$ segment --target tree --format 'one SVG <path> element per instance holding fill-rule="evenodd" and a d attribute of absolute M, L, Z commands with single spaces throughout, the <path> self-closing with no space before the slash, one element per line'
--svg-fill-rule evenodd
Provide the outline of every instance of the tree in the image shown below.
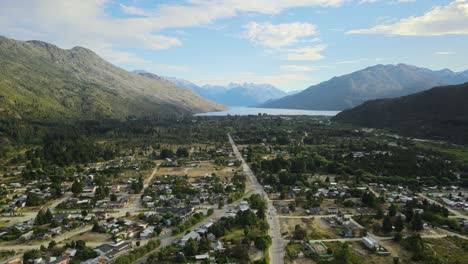
<path fill-rule="evenodd" d="M 37 259 L 37 258 L 41 257 L 41 252 L 39 250 L 36 249 L 32 250 L 31 250 L 24 253 L 23 258 L 23 262 L 25 263 L 29 263 L 28 259 L 29 260 Z"/>
<path fill-rule="evenodd" d="M 50 223 L 53 219 L 54 218 L 52 212 L 51 213 L 50 209 L 47 209 L 46 213 L 45 214 L 46 223 Z"/>
<path fill-rule="evenodd" d="M 393 228 L 392 223 L 390 216 L 388 216 L 388 215 L 384 217 L 382 226 L 382 230 L 384 233 L 388 233 L 392 231 Z"/>
<path fill-rule="evenodd" d="M 93 226 L 92 231 L 93 232 L 99 233 L 103 231 L 103 228 L 97 223 L 99 222 L 95 222 Z"/>
<path fill-rule="evenodd" d="M 389 208 L 389 213 L 387 214 L 391 217 L 394 217 L 395 216 L 397 212 L 397 208 L 395 204 L 392 203 Z"/>
<path fill-rule="evenodd" d="M 341 248 L 337 253 L 335 257 L 336 261 L 336 263 L 341 264 L 351 264 L 350 253 L 349 247 L 347 243 L 343 243 Z"/>
<path fill-rule="evenodd" d="M 301 240 L 305 239 L 305 238 L 307 235 L 307 231 L 299 225 L 296 225 L 295 228 L 293 235 L 294 239 L 297 240 Z"/>
<path fill-rule="evenodd" d="M 296 205 L 294 203 L 290 203 L 292 204 L 289 204 L 288 208 L 289 206 L 289 211 L 290 209 L 293 213 L 296 209 Z"/>
<path fill-rule="evenodd" d="M 83 189 L 83 184 L 79 181 L 75 180 L 72 185 L 71 190 L 74 195 L 77 196 L 81 193 L 82 193 Z"/>
<path fill-rule="evenodd" d="M 271 239 L 269 235 L 261 235 L 263 236 L 258 236 L 255 240 L 255 246 L 260 250 L 264 250 L 268 248 L 271 243 Z"/>
<path fill-rule="evenodd" d="M 403 240 L 403 244 L 405 248 L 413 252 L 413 257 L 411 258 L 415 261 L 419 261 L 423 259 L 424 258 L 424 254 L 425 244 L 423 240 L 419 234 L 415 234 Z"/>
<path fill-rule="evenodd" d="M 378 206 L 375 217 L 377 219 L 382 219 L 384 216 L 383 210 L 379 207 Z"/>
<path fill-rule="evenodd" d="M 197 254 L 198 252 L 198 247 L 199 249 L 198 243 L 197 241 L 191 238 L 190 238 L 185 244 L 183 251 L 186 256 L 193 256 Z"/>
<path fill-rule="evenodd" d="M 36 206 L 40 205 L 44 203 L 44 199 L 41 198 L 38 194 L 34 193 L 29 193 L 26 200 L 26 205 L 29 206 Z"/>
<path fill-rule="evenodd" d="M 395 224 L 395 231 L 400 232 L 404 229 L 404 222 L 402 217 L 401 216 L 397 216 L 399 217 L 396 217 Z"/>
<path fill-rule="evenodd" d="M 54 241 L 56 240 L 52 240 L 52 242 L 51 240 L 48 246 L 48 249 L 52 249 L 58 244 Z"/>
<path fill-rule="evenodd" d="M 399 232 L 397 232 L 394 237 L 393 239 L 396 243 L 397 242 L 401 241 L 403 237 L 401 233 Z"/>
<path fill-rule="evenodd" d="M 172 150 L 168 149 L 162 149 L 160 155 L 160 157 L 161 159 L 172 158 L 174 157 L 174 152 Z"/>
<path fill-rule="evenodd" d="M 411 224 L 411 228 L 415 231 L 419 231 L 423 230 L 423 222 L 420 214 L 418 213 L 416 213 L 413 217 Z"/>
<path fill-rule="evenodd" d="M 46 210 L 48 211 L 44 211 L 42 208 L 37 214 L 35 220 L 35 225 L 42 225 L 47 224 L 52 222 L 53 218 L 53 216 L 49 209 Z"/>
<path fill-rule="evenodd" d="M 189 157 L 189 151 L 185 148 L 178 148 L 176 152 L 176 156 L 180 158 L 186 157 L 185 158 Z"/>

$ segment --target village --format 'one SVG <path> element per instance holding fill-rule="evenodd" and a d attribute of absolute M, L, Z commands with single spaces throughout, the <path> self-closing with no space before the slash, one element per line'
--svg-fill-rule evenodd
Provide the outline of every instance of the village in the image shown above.
<path fill-rule="evenodd" d="M 162 156 L 171 156 L 153 160 L 147 155 L 132 155 L 98 164 L 90 164 L 79 173 L 75 173 L 73 182 L 61 183 L 60 194 L 55 200 L 51 194 L 50 181 L 15 182 L 2 185 L 2 190 L 9 195 L 4 196 L 0 230 L 1 238 L 0 248 L 6 252 L 22 253 L 29 248 L 33 251 L 40 246 L 46 245 L 47 250 L 31 260 L 35 263 L 67 263 L 75 258 L 76 251 L 69 247 L 57 258 L 53 251 L 62 246 L 67 246 L 70 241 L 86 241 L 86 247 L 94 252 L 93 258 L 79 260 L 88 263 L 101 263 L 113 260 L 137 246 L 145 245 L 156 238 L 165 236 L 169 239 L 181 235 L 193 226 L 207 220 L 217 210 L 231 208 L 230 213 L 234 215 L 236 206 L 230 204 L 238 201 L 244 195 L 245 185 L 237 159 L 232 157 L 232 152 L 223 147 L 218 149 L 202 150 L 193 151 L 189 156 L 187 149 L 176 151 L 163 150 Z M 213 222 L 208 222 L 187 235 L 204 234 Z M 42 202 L 31 205 L 28 201 L 32 195 Z M 7 263 L 21 263 L 23 259 L 13 257 Z M 188 240 L 184 235 L 179 241 Z"/>
<path fill-rule="evenodd" d="M 172 145 L 127 149 L 112 159 L 62 168 L 64 181 L 58 181 L 54 175 L 43 175 L 28 164 L 9 167 L 0 188 L 2 194 L 0 222 L 0 261 L 11 264 L 28 263 L 41 264 L 96 263 L 226 263 L 231 261 L 246 263 L 324 263 L 350 259 L 367 263 L 407 263 L 437 256 L 456 261 L 463 259 L 468 232 L 468 189 L 455 183 L 463 176 L 449 158 L 412 150 L 410 142 L 396 143 L 393 135 L 379 136 L 386 139 L 384 145 L 374 145 L 365 131 L 352 131 L 350 138 L 357 137 L 356 142 L 344 144 L 349 138 L 338 137 L 332 139 L 345 147 L 314 146 L 323 137 L 306 132 L 294 133 L 289 127 L 267 135 L 238 132 L 228 136 L 229 141 L 212 144 Z M 431 177 L 404 178 L 400 167 L 391 165 L 399 155 L 410 161 L 405 166 L 418 175 L 422 175 L 418 168 L 429 168 L 429 173 L 441 169 L 447 176 L 440 182 Z M 374 176 L 377 166 L 385 168 L 387 172 Z M 385 173 L 396 173 L 399 182 Z"/>

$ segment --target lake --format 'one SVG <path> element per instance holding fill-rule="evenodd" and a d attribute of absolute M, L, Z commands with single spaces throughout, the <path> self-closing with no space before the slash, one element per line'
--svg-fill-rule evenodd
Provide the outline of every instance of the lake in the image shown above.
<path fill-rule="evenodd" d="M 314 116 L 333 116 L 337 115 L 340 111 L 325 111 L 307 110 L 287 109 L 265 108 L 236 107 L 233 107 L 225 111 L 213 112 L 199 113 L 194 116 L 217 116 L 238 115 L 242 116 L 251 115 L 258 115 L 259 113 L 263 114 L 274 115 L 297 116 L 299 115 Z"/>

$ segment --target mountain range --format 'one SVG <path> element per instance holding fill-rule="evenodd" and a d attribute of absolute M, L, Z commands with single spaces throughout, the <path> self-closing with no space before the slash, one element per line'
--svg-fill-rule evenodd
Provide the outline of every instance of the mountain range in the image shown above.
<path fill-rule="evenodd" d="M 210 100 L 229 106 L 256 106 L 269 100 L 276 99 L 288 95 L 285 92 L 271 85 L 267 84 L 243 83 L 242 84 L 236 83 L 231 83 L 226 86 L 210 85 L 199 86 L 189 81 L 183 79 L 172 77 L 164 77 L 141 70 L 138 70 L 133 72 L 135 72 L 143 76 L 155 79 L 166 79 L 178 86 L 186 88 L 195 92 L 201 96 Z"/>
<path fill-rule="evenodd" d="M 346 75 L 340 76 L 310 87 L 299 93 L 291 95 L 264 103 L 259 107 L 274 108 L 299 109 L 322 110 L 342 110 L 354 107 L 368 100 L 380 98 L 392 98 L 419 92 L 438 86 L 465 83 L 468 79 L 468 71 L 460 72 L 456 72 L 446 69 L 438 71 L 434 71 L 424 68 L 403 64 L 396 65 L 378 65 L 366 68 Z"/>
<path fill-rule="evenodd" d="M 205 99 L 193 92 L 179 87 L 164 79 L 156 80 L 149 79 L 117 67 L 101 58 L 89 49 L 78 47 L 66 50 L 42 41 L 21 41 L 0 37 L 0 118 L 43 119 L 124 119 L 131 116 L 138 116 L 180 114 L 221 110 L 226 107 Z"/>
<path fill-rule="evenodd" d="M 459 143 L 468 143 L 468 82 L 460 85 L 446 86 L 438 87 L 422 92 L 402 97 L 390 99 L 379 99 L 369 101 L 355 108 L 341 112 L 334 119 L 335 121 L 353 124 L 366 127 L 381 128 L 387 128 L 398 133 L 415 137 L 441 139 Z"/>

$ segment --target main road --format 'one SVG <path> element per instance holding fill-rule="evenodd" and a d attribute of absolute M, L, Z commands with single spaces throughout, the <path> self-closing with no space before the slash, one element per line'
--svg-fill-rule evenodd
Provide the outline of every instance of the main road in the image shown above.
<path fill-rule="evenodd" d="M 261 194 L 267 202 L 267 220 L 270 227 L 269 234 L 272 239 L 272 244 L 269 250 L 270 264 L 280 264 L 284 263 L 284 259 L 285 253 L 284 251 L 285 243 L 281 235 L 280 226 L 276 208 L 274 207 L 272 202 L 264 190 L 262 185 L 259 184 L 257 179 L 248 165 L 245 161 L 234 141 L 228 132 L 228 137 L 234 153 L 239 160 L 241 161 L 244 173 L 248 176 L 252 184 L 253 192 Z"/>

